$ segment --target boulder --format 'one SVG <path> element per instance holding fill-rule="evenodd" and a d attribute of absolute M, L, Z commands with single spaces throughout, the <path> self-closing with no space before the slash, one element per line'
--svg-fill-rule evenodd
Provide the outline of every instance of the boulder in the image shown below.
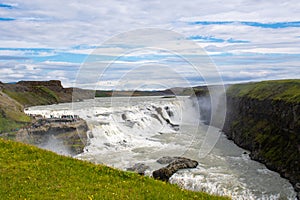
<path fill-rule="evenodd" d="M 168 164 L 176 160 L 176 159 L 180 159 L 180 158 L 184 159 L 184 157 L 177 157 L 166 156 L 162 157 L 156 161 L 161 164 Z"/>
<path fill-rule="evenodd" d="M 300 183 L 296 183 L 294 187 L 295 190 L 297 194 L 297 199 L 300 200 Z"/>
<path fill-rule="evenodd" d="M 135 163 L 133 167 L 127 168 L 127 171 L 132 171 L 137 173 L 141 175 L 144 175 L 146 170 L 149 169 L 149 166 L 148 166 L 143 163 Z"/>
<path fill-rule="evenodd" d="M 173 157 L 174 159 L 170 164 L 165 167 L 159 169 L 153 172 L 153 178 L 156 179 L 164 181 L 168 181 L 171 176 L 179 170 L 182 169 L 193 168 L 197 167 L 198 163 L 197 161 L 182 157 Z M 169 159 L 161 159 L 165 161 L 165 162 L 171 160 Z M 165 158 L 167 158 L 166 156 Z"/>

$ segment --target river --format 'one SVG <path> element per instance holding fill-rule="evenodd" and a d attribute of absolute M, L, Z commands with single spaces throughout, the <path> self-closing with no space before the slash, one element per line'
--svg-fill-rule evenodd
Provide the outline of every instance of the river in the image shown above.
<path fill-rule="evenodd" d="M 118 97 L 114 98 L 98 98 L 81 102 L 31 107 L 25 111 L 29 114 L 40 114 L 46 117 L 52 116 L 57 117 L 64 115 L 78 115 L 87 121 L 90 130 L 88 133 L 89 143 L 85 148 L 84 153 L 75 156 L 76 158 L 90 161 L 96 163 L 100 163 L 124 170 L 138 163 L 144 163 L 150 167 L 145 173 L 150 176 L 152 171 L 162 167 L 156 160 L 164 156 L 183 156 L 197 160 L 200 164 L 194 169 L 181 170 L 171 177 L 170 182 L 190 190 L 203 191 L 213 194 L 226 195 L 236 199 L 296 199 L 296 195 L 291 184 L 277 173 L 269 170 L 262 164 L 250 159 L 247 151 L 238 147 L 222 133 L 211 151 L 204 157 L 199 157 L 199 151 L 205 140 L 206 134 L 209 127 L 200 121 L 199 111 L 195 102 L 187 97 L 166 98 L 160 97 Z M 45 147 L 53 151 L 64 149 L 55 144 L 50 144 Z M 63 154 L 66 152 L 57 152 Z"/>

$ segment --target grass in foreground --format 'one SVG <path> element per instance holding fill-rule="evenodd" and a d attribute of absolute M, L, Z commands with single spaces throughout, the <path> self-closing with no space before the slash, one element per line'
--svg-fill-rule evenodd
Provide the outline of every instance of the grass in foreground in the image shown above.
<path fill-rule="evenodd" d="M 0 139 L 0 197 L 3 199 L 226 199 L 228 198 L 212 196 L 201 192 L 195 192 L 183 190 L 177 186 L 159 181 L 133 173 L 121 171 L 100 165 L 95 165 L 91 163 L 74 159 L 69 157 L 60 156 L 51 152 L 39 149 L 35 147 L 11 141 Z"/>

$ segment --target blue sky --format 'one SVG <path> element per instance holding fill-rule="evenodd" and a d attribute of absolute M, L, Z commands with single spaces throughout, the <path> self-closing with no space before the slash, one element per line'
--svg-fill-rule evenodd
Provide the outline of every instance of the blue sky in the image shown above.
<path fill-rule="evenodd" d="M 134 30 L 139 29 L 155 28 L 171 31 L 196 44 L 208 55 L 224 83 L 242 82 L 275 79 L 300 78 L 300 2 L 296 0 L 278 1 L 241 0 L 229 1 L 185 1 L 181 2 L 167 1 L 103 1 L 73 1 L 69 0 L 61 1 L 57 0 L 49 1 L 36 0 L 28 1 L 10 0 L 0 2 L 0 82 L 15 82 L 21 80 L 41 80 L 60 79 L 66 87 L 72 86 L 77 83 L 83 68 L 89 64 L 97 66 L 92 69 L 80 83 L 82 87 L 105 89 L 110 89 L 118 87 L 122 89 L 160 89 L 172 86 L 181 86 L 205 84 L 205 77 L 200 77 L 186 61 L 169 51 L 159 49 L 145 50 L 147 45 L 156 48 L 157 44 L 170 42 L 168 47 L 175 52 L 174 45 L 179 42 L 165 35 L 150 35 L 146 30 L 144 40 L 149 40 L 145 47 L 138 42 L 127 40 L 125 35 L 122 42 L 113 43 L 111 38 L 117 38 L 124 33 L 135 34 Z M 183 52 L 184 56 L 194 54 L 195 50 L 191 49 L 187 52 Z M 103 62 L 107 70 L 98 66 L 104 67 Z"/>

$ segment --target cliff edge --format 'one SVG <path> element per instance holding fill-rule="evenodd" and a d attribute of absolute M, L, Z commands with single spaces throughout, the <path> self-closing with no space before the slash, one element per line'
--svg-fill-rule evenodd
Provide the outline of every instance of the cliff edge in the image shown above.
<path fill-rule="evenodd" d="M 294 185 L 299 197 L 300 187 L 300 80 L 282 80 L 278 81 L 266 81 L 255 83 L 239 84 L 230 86 L 227 91 L 227 111 L 225 124 L 223 128 L 224 133 L 238 145 L 251 151 L 251 158 L 265 164 L 270 169 L 279 172 L 284 177 L 288 179 Z"/>

